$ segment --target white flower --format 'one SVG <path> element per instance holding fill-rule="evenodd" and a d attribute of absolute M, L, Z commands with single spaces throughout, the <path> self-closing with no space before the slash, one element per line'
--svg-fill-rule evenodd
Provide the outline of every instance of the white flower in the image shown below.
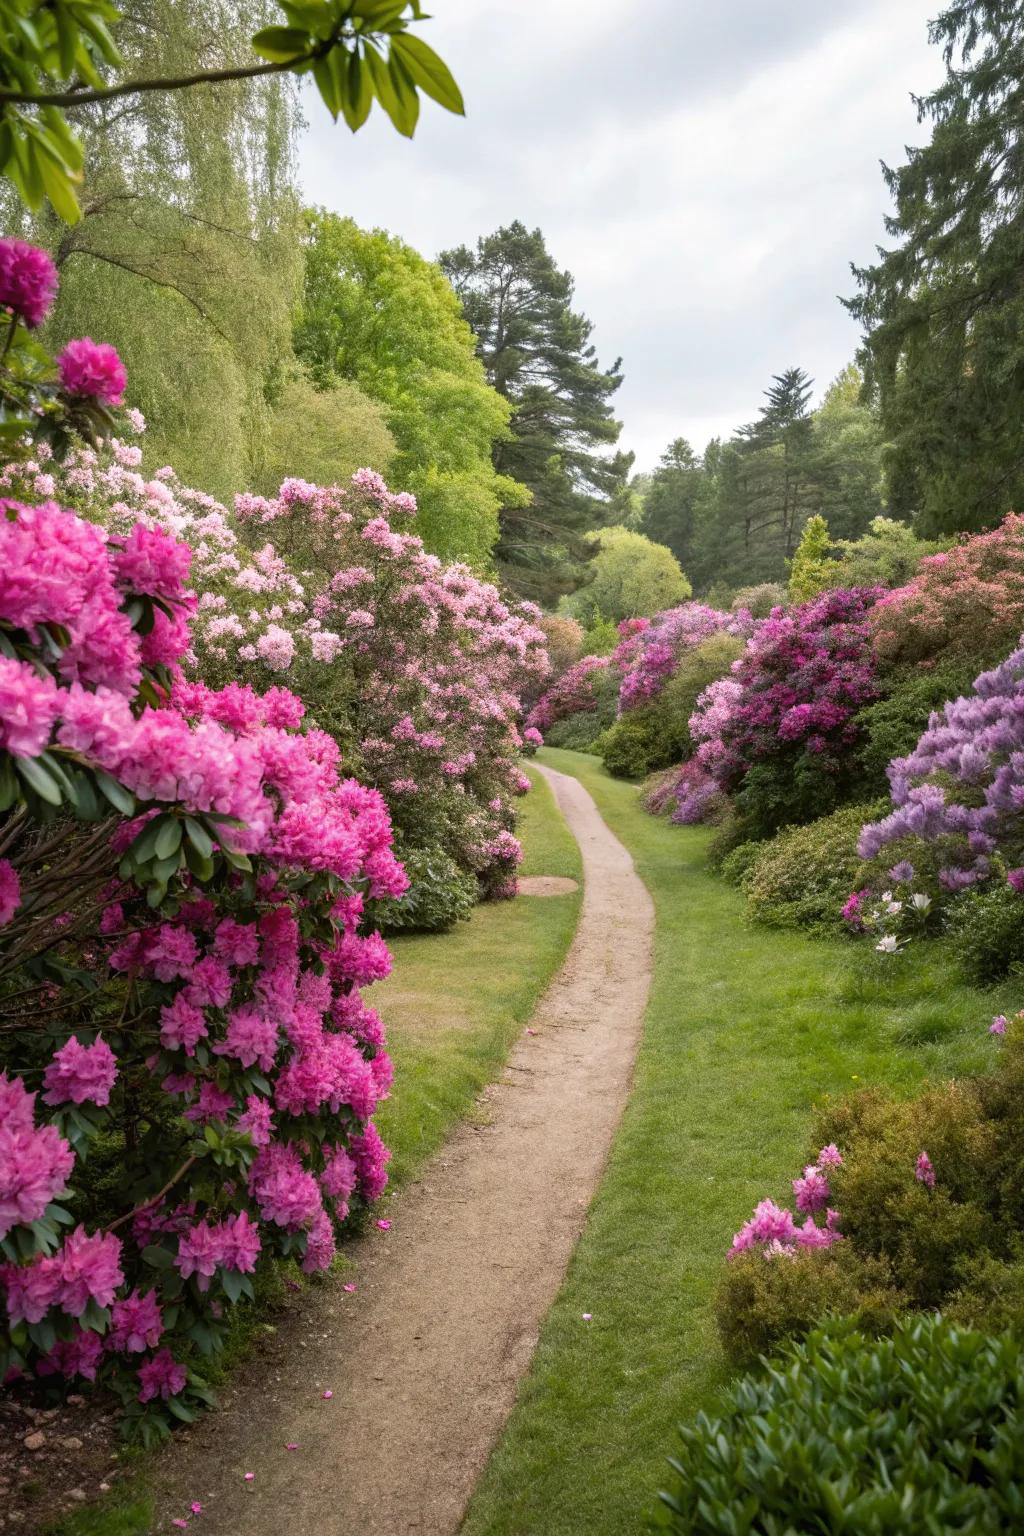
<path fill-rule="evenodd" d="M 902 909 L 904 904 L 900 901 L 890 901 L 887 906 L 886 911 L 888 915 L 897 915 Z"/>
<path fill-rule="evenodd" d="M 878 952 L 889 954 L 897 953 L 901 947 L 897 938 L 893 935 L 885 935 L 875 947 Z"/>
<path fill-rule="evenodd" d="M 931 898 L 923 893 L 915 893 L 912 898 L 912 906 L 919 912 L 926 912 L 931 906 Z"/>
<path fill-rule="evenodd" d="M 890 903 L 893 899 L 893 894 L 891 890 L 889 891 L 884 891 L 881 895 L 881 901 L 884 903 Z"/>

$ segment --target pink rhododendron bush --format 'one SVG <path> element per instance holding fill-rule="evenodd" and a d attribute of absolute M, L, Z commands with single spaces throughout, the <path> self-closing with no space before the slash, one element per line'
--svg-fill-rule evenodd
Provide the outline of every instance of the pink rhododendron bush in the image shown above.
<path fill-rule="evenodd" d="M 0 1279 L 2 1373 L 109 1384 L 147 1425 L 187 1417 L 206 1394 L 201 1360 L 217 1347 L 227 1305 L 252 1292 L 253 1274 L 275 1255 L 291 1255 L 309 1273 L 330 1265 L 337 1231 L 355 1200 L 374 1200 L 385 1186 L 387 1155 L 371 1118 L 392 1077 L 381 1022 L 361 991 L 391 968 L 385 943 L 364 921 L 364 902 L 400 896 L 406 886 L 381 793 L 341 773 L 338 746 L 328 734 L 303 727 L 303 703 L 287 688 L 209 687 L 180 672 L 193 638 L 192 550 L 152 518 L 134 521 L 129 510 L 109 533 L 48 499 L 36 504 L 0 502 Z M 39 494 L 49 490 L 46 472 L 27 470 Z"/>
<path fill-rule="evenodd" d="M 169 468 L 148 479 L 140 472 L 141 451 L 135 443 L 114 441 L 107 453 L 84 447 L 58 465 L 43 459 L 7 466 L 0 479 L 12 493 L 56 494 L 120 536 L 136 523 L 186 540 L 193 550 L 192 585 L 198 595 L 185 671 L 208 682 L 242 679 L 257 690 L 284 681 L 305 700 L 309 718 L 340 742 L 348 771 L 381 792 L 390 810 L 401 855 L 408 860 L 415 886 L 404 903 L 387 909 L 388 922 L 442 927 L 476 895 L 514 895 L 519 849 L 514 836 L 516 798 L 529 787 L 518 765 L 520 689 L 543 678 L 550 664 L 534 606 L 509 607 L 495 588 L 461 565 L 443 565 L 411 530 L 416 510 L 412 496 L 391 493 L 378 475 L 364 469 L 343 489 L 287 480 L 276 499 L 240 495 L 231 514 L 206 494 L 181 486 Z M 438 876 L 430 892 L 419 878 L 428 867 Z M 449 885 L 452 902 L 438 899 Z"/>

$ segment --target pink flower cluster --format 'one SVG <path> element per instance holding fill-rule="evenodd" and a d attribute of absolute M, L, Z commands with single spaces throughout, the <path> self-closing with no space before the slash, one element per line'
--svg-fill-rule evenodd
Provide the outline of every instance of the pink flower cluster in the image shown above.
<path fill-rule="evenodd" d="M 619 700 L 620 712 L 625 712 L 657 696 L 674 673 L 683 654 L 719 632 L 748 636 L 755 626 L 748 613 L 736 615 L 719 611 L 699 602 L 689 602 L 657 614 L 652 620 L 630 620 L 618 626 L 623 639 L 613 656 L 613 663 L 623 672 Z"/>
<path fill-rule="evenodd" d="M 758 1247 L 768 1257 L 795 1253 L 802 1248 L 827 1248 L 841 1240 L 839 1213 L 828 1206 L 831 1193 L 826 1170 L 841 1166 L 843 1158 L 833 1143 L 820 1150 L 816 1164 L 806 1167 L 802 1176 L 792 1181 L 796 1208 L 807 1218 L 799 1225 L 790 1210 L 778 1206 L 770 1199 L 759 1203 L 752 1218 L 734 1235 L 729 1257 Z M 822 1210 L 826 1213 L 825 1225 L 819 1225 L 814 1218 Z"/>

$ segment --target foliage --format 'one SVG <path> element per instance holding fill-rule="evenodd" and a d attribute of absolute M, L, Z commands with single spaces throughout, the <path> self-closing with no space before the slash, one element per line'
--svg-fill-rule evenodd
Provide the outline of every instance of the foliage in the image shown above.
<path fill-rule="evenodd" d="M 837 540 L 835 546 L 838 556 L 833 565 L 828 586 L 881 586 L 898 589 L 913 580 L 922 559 L 939 551 L 939 544 L 918 537 L 910 524 L 880 515 L 872 519 L 866 531 L 856 540 Z"/>
<path fill-rule="evenodd" d="M 605 619 L 599 612 L 594 614 L 589 627 L 585 633 L 582 650 L 586 653 L 592 655 L 611 656 L 617 649 L 621 638 L 618 627 L 611 619 Z"/>
<path fill-rule="evenodd" d="M 716 1299 L 716 1319 L 724 1350 L 733 1364 L 747 1368 L 794 1338 L 802 1338 L 827 1319 L 840 1316 L 850 1319 L 861 1331 L 873 1335 L 891 1332 L 906 1307 L 906 1298 L 895 1286 L 885 1258 L 851 1260 L 838 1247 L 827 1250 L 799 1249 L 768 1262 L 762 1253 L 751 1251 L 737 1255 L 724 1269 Z"/>
<path fill-rule="evenodd" d="M 969 690 L 977 670 L 976 664 L 953 657 L 938 660 L 933 666 L 905 666 L 879 671 L 880 697 L 865 707 L 858 715 L 863 737 L 859 755 L 866 786 L 871 792 L 887 787 L 889 763 L 895 758 L 908 756 L 927 727 L 931 714 L 941 709 L 948 700 Z"/>
<path fill-rule="evenodd" d="M 865 328 L 862 358 L 869 388 L 878 396 L 888 449 L 887 471 L 895 508 L 917 515 L 922 531 L 953 533 L 990 527 L 1020 503 L 1024 487 L 1017 426 L 1024 403 L 1017 284 L 1024 238 L 1021 204 L 1024 172 L 1017 149 L 1024 74 L 1024 15 L 1008 0 L 952 0 L 930 25 L 931 40 L 942 47 L 947 73 L 939 87 L 917 100 L 919 118 L 932 124 L 930 143 L 911 148 L 907 164 L 883 172 L 896 211 L 885 222 L 892 244 L 873 265 L 854 270 L 861 292 L 846 305 Z"/>
<path fill-rule="evenodd" d="M 494 462 L 498 473 L 530 488 L 531 500 L 504 504 L 496 559 L 512 587 L 541 601 L 575 586 L 587 554 L 581 535 L 615 519 L 609 516 L 614 499 L 623 492 L 631 455 L 605 453 L 617 441 L 621 425 L 612 418 L 611 397 L 623 381 L 618 361 L 608 370 L 598 364 L 587 317 L 572 308 L 575 283 L 570 273 L 559 269 L 547 249 L 540 229 L 530 232 L 518 221 L 478 240 L 475 251 L 464 246 L 441 254 L 439 263 L 461 299 L 490 383 L 512 406 L 512 437 L 495 443 Z"/>
<path fill-rule="evenodd" d="M 652 815 L 666 815 L 674 825 L 690 825 L 703 822 L 710 823 L 719 820 L 724 811 L 724 798 L 716 783 L 701 767 L 695 758 L 656 774 L 650 783 L 643 787 L 643 807 Z"/>
<path fill-rule="evenodd" d="M 1024 1509 L 1016 1471 L 1022 1448 L 1018 1405 L 1024 1360 L 1021 1343 L 1010 1334 L 988 1337 L 935 1318 L 911 1319 L 890 1338 L 873 1341 L 847 1326 L 819 1332 L 788 1351 L 763 1374 L 744 1378 L 729 1391 L 720 1417 L 699 1416 L 695 1426 L 680 1429 L 681 1445 L 671 1463 L 676 1474 L 665 1501 L 664 1527 L 676 1533 L 807 1530 L 880 1536 L 897 1529 L 916 1536 L 940 1530 L 1009 1530 L 1019 1524 Z"/>
<path fill-rule="evenodd" d="M 583 628 L 575 618 L 562 615 L 544 615 L 538 622 L 545 635 L 553 676 L 559 676 L 578 660 L 585 651 Z"/>
<path fill-rule="evenodd" d="M 610 527 L 593 536 L 598 550 L 588 565 L 584 582 L 568 601 L 574 615 L 589 629 L 599 619 L 617 623 L 625 619 L 648 616 L 691 597 L 690 584 L 671 551 L 641 534 L 622 527 Z"/>
<path fill-rule="evenodd" d="M 684 570 L 690 569 L 695 552 L 696 536 L 702 520 L 707 516 L 707 505 L 712 483 L 701 461 L 685 438 L 677 438 L 669 445 L 652 475 L 642 501 L 639 531 L 654 541 L 668 547 Z"/>
<path fill-rule="evenodd" d="M 359 468 L 368 466 L 384 474 L 395 455 L 395 442 L 385 423 L 383 409 L 356 385 L 340 379 L 332 388 L 316 390 L 307 378 L 296 376 L 283 385 L 266 414 L 265 429 L 250 450 L 248 484 L 258 495 L 271 496 L 289 476 L 317 484 L 345 484 Z"/>
<path fill-rule="evenodd" d="M 797 604 L 810 600 L 833 583 L 829 580 L 834 564 L 829 555 L 831 543 L 827 521 L 818 514 L 813 514 L 806 522 L 791 563 L 788 590 L 789 601 Z"/>
<path fill-rule="evenodd" d="M 893 759 L 889 766 L 892 812 L 864 828 L 859 845 L 863 859 L 909 859 L 934 870 L 938 889 L 952 894 L 982 883 L 1002 869 L 1024 885 L 1024 830 L 1020 776 L 1024 763 L 1024 650 L 1016 650 L 994 670 L 980 674 L 970 695 L 947 702 L 941 714 L 935 714 L 910 755 Z"/>
<path fill-rule="evenodd" d="M 190 640 L 189 549 L 141 522 L 112 538 L 51 501 L 32 507 L 8 500 L 0 533 L 3 551 L 0 795 L 4 807 L 1 1008 L 3 1012 L 0 1244 L 7 1315 L 3 1367 L 95 1380 L 100 1371 L 121 1395 L 129 1420 L 166 1427 L 166 1413 L 186 1421 L 209 1395 L 196 1364 L 220 1345 L 222 1307 L 252 1293 L 250 1275 L 272 1254 L 300 1256 L 307 1272 L 327 1268 L 353 1193 L 374 1199 L 386 1181 L 386 1153 L 369 1117 L 391 1083 L 380 1020 L 362 1001 L 358 987 L 388 973 L 390 959 L 379 935 L 360 927 L 364 896 L 399 896 L 407 883 L 391 851 L 391 827 L 380 795 L 338 774 L 338 748 L 321 732 L 297 733 L 303 704 L 281 687 L 261 697 L 236 685 L 219 692 L 171 679 Z"/>
<path fill-rule="evenodd" d="M 769 835 L 787 822 L 810 821 L 831 811 L 855 781 L 854 751 L 861 736 L 857 713 L 878 693 L 867 618 L 877 595 L 871 588 L 825 593 L 812 602 L 759 623 L 748 643 L 744 656 L 728 676 L 706 689 L 689 724 L 690 735 L 700 741 L 697 757 L 727 793 L 733 794 L 748 835 Z"/>
<path fill-rule="evenodd" d="M 879 602 L 872 621 L 874 644 L 879 657 L 888 662 L 909 663 L 947 656 L 973 659 L 979 665 L 993 662 L 1015 643 L 1024 627 L 1024 519 L 1011 514 L 995 530 L 972 538 L 922 560 L 915 576 L 903 587 L 888 594 Z"/>
<path fill-rule="evenodd" d="M 685 722 L 682 718 L 673 720 L 667 711 L 653 707 L 641 707 L 619 717 L 594 743 L 594 751 L 601 756 L 608 771 L 615 777 L 640 779 L 657 769 L 666 768 L 682 754 L 685 737 Z"/>
<path fill-rule="evenodd" d="M 729 874 L 735 879 L 742 865 L 742 886 L 747 896 L 750 915 L 758 921 L 774 927 L 804 927 L 828 935 L 843 930 L 842 908 L 855 884 L 861 862 L 857 845 L 863 824 L 878 815 L 883 803 L 849 805 L 807 825 L 785 828 L 768 841 L 741 848 L 728 857 Z"/>
<path fill-rule="evenodd" d="M 442 847 L 421 847 L 397 850 L 409 882 L 409 889 L 397 899 L 389 898 L 372 904 L 372 916 L 382 932 L 443 932 L 469 917 L 479 897 L 477 881 L 473 875 L 465 873 Z"/>
<path fill-rule="evenodd" d="M 283 0 L 277 11 L 286 25 L 263 27 L 251 40 L 251 49 L 264 63 L 251 59 L 226 72 L 194 65 L 185 77 L 161 76 L 156 82 L 110 79 L 124 64 L 110 29 L 120 20 L 120 12 L 107 0 L 63 0 L 53 7 L 34 0 L 9 0 L 14 12 L 0 34 L 0 108 L 5 131 L 0 138 L 0 174 L 10 178 L 27 207 L 39 211 L 46 199 L 64 222 L 75 223 L 80 214 L 76 194 L 83 163 L 83 149 L 65 120 L 66 110 L 152 91 L 162 94 L 200 84 L 285 72 L 312 75 L 318 91 L 335 120 L 341 113 L 353 132 L 363 125 L 376 99 L 399 132 L 411 138 L 418 118 L 420 90 L 460 116 L 464 111 L 461 94 L 444 62 L 409 26 L 425 18 L 419 0 L 332 0 L 308 6 Z"/>
<path fill-rule="evenodd" d="M 946 931 L 951 950 L 964 977 L 970 982 L 982 986 L 998 981 L 1010 974 L 1018 975 L 1024 967 L 1024 896 L 1006 881 L 988 889 L 967 891 L 953 902 L 948 915 Z"/>
<path fill-rule="evenodd" d="M 491 448 L 509 437 L 510 407 L 488 383 L 458 301 L 442 273 L 401 240 L 380 230 L 369 232 L 324 209 L 308 214 L 303 291 L 295 331 L 295 349 L 319 389 L 327 389 L 339 379 L 351 380 L 382 407 L 397 448 L 389 472 L 418 498 L 421 533 L 428 548 L 444 557 L 466 559 L 480 569 L 487 567 L 498 530 L 498 508 L 522 504 L 525 494 L 508 473 L 494 471 Z"/>
<path fill-rule="evenodd" d="M 738 615 L 745 612 L 755 619 L 768 618 L 775 607 L 785 608 L 788 604 L 788 595 L 786 587 L 780 583 L 764 582 L 751 586 L 743 587 L 737 590 L 731 600 L 731 611 Z"/>

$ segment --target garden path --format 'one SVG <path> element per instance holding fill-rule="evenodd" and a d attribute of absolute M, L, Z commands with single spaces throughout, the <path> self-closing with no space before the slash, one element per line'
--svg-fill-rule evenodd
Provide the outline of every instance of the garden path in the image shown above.
<path fill-rule="evenodd" d="M 580 922 L 567 959 L 510 1057 L 502 1078 L 484 1094 L 480 1121 L 466 1123 L 388 1210 L 394 1225 L 358 1243 L 355 1293 L 343 1294 L 338 1284 L 309 1291 L 292 1338 L 287 1326 L 265 1353 L 238 1372 L 224 1408 L 175 1443 L 160 1475 L 161 1532 L 196 1499 L 204 1505 L 200 1525 L 211 1536 L 403 1536 L 451 1536 L 508 1414 L 581 1230 L 628 1093 L 650 981 L 654 908 L 627 852 L 605 825 L 588 793 L 575 779 L 541 766 L 582 851 L 585 888 Z"/>

